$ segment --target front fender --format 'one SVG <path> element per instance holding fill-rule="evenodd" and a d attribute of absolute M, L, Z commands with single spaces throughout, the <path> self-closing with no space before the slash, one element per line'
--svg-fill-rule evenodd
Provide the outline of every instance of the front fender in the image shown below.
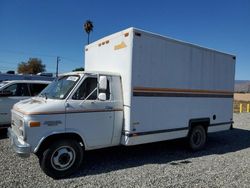
<path fill-rule="evenodd" d="M 41 145 L 48 137 L 62 134 L 65 134 L 65 132 L 61 131 L 63 132 L 53 132 L 49 134 L 44 135 L 39 141 L 37 145 L 33 146 L 34 149 L 33 150 L 34 153 L 36 153 Z"/>
<path fill-rule="evenodd" d="M 45 143 L 45 146 L 51 142 L 55 140 L 64 139 L 73 139 L 77 140 L 82 143 L 85 150 L 88 150 L 88 148 L 87 146 L 84 138 L 76 132 L 74 131 L 70 131 L 72 132 L 54 132 L 45 136 L 42 137 L 38 143 L 34 148 L 33 152 L 36 153 L 39 151 L 41 146 L 42 146 L 42 149 Z"/>

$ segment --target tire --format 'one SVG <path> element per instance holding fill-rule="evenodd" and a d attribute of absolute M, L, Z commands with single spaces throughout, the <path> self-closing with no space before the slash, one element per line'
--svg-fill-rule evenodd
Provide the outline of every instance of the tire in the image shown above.
<path fill-rule="evenodd" d="M 207 134 L 204 126 L 199 125 L 199 126 L 192 127 L 192 128 L 189 133 L 188 140 L 189 146 L 191 150 L 196 151 L 203 149 L 205 146 L 207 138 Z"/>
<path fill-rule="evenodd" d="M 77 141 L 67 139 L 69 140 L 61 140 L 57 141 L 52 144 L 39 155 L 39 160 L 40 166 L 44 173 L 51 177 L 55 179 L 59 179 L 70 175 L 76 171 L 80 166 L 82 162 L 83 156 L 83 150 L 79 143 Z"/>

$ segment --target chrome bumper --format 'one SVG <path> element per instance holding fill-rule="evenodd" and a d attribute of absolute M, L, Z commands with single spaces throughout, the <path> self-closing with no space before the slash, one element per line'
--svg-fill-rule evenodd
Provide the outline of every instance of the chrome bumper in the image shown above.
<path fill-rule="evenodd" d="M 13 148 L 15 152 L 16 152 L 18 156 L 25 158 L 30 156 L 30 148 L 31 148 L 29 144 L 27 143 L 21 143 L 19 142 L 17 137 L 11 128 L 8 128 L 8 136 L 10 139 L 12 150 Z"/>

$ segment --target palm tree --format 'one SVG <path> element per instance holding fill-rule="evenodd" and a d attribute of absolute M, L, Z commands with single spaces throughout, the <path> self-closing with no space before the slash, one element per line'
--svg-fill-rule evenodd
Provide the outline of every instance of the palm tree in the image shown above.
<path fill-rule="evenodd" d="M 89 20 L 86 20 L 85 24 L 84 25 L 84 29 L 88 36 L 88 45 L 89 43 L 89 38 L 90 32 L 94 31 L 93 30 L 93 26 L 94 28 L 93 23 L 93 22 Z"/>

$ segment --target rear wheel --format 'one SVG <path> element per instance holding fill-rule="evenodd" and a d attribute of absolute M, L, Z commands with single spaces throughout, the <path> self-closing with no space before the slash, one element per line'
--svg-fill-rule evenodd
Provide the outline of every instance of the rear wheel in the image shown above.
<path fill-rule="evenodd" d="M 82 162 L 83 156 L 83 150 L 78 142 L 74 140 L 60 140 L 56 142 L 55 142 L 41 153 L 39 158 L 40 166 L 45 173 L 49 176 L 55 179 L 57 179 L 65 177 L 70 175 L 76 171 L 80 166 Z"/>
<path fill-rule="evenodd" d="M 203 149 L 206 143 L 207 135 L 206 131 L 204 126 L 199 125 L 199 126 L 192 127 L 192 129 L 190 131 L 188 138 L 189 147 L 194 151 L 197 151 Z"/>

